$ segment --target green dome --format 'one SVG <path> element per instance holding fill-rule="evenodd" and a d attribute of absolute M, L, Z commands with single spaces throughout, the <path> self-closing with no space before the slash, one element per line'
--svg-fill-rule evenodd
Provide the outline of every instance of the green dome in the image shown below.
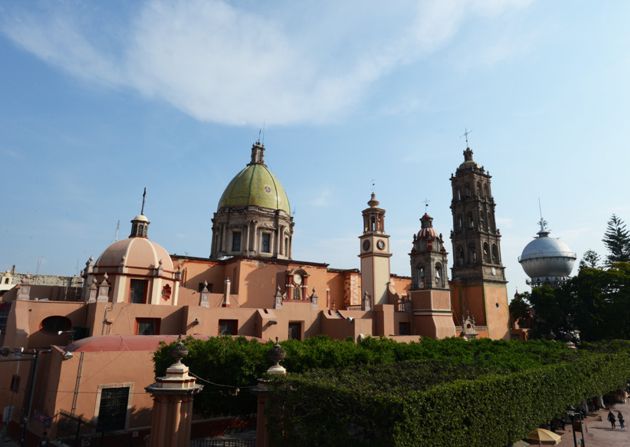
<path fill-rule="evenodd" d="M 254 206 L 277 210 L 281 210 L 290 215 L 290 205 L 286 192 L 280 183 L 267 167 L 264 163 L 250 163 L 231 180 L 221 197 L 219 202 L 218 209 L 224 208 Z"/>

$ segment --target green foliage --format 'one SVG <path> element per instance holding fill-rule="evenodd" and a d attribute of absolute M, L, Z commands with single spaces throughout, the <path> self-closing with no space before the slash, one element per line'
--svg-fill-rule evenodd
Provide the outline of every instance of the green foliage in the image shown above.
<path fill-rule="evenodd" d="M 620 262 L 607 269 L 593 268 L 582 266 L 577 275 L 558 288 L 545 286 L 534 288 L 530 294 L 521 294 L 523 300 L 530 301 L 534 316 L 530 336 L 536 338 L 562 339 L 563 335 L 578 330 L 582 339 L 588 341 L 607 339 L 630 339 L 630 277 L 630 263 Z"/>
<path fill-rule="evenodd" d="M 509 308 L 510 318 L 512 322 L 518 321 L 520 327 L 529 327 L 530 322 L 532 313 L 532 309 L 531 305 L 528 301 L 529 293 L 516 293 L 514 297 L 509 304 Z"/>
<path fill-rule="evenodd" d="M 581 353 L 571 352 L 555 344 L 473 342 L 466 351 L 477 354 L 478 363 L 460 362 L 458 358 L 434 360 L 414 360 L 394 364 L 374 365 L 340 371 L 322 370 L 289 377 L 275 382 L 268 405 L 272 445 L 311 446 L 407 446 L 504 446 L 508 442 L 521 438 L 532 428 L 562 413 L 568 405 L 574 404 L 587 397 L 599 395 L 622 386 L 630 375 L 630 358 L 627 353 L 612 355 L 589 352 Z M 532 346 L 533 368 L 494 361 L 510 352 L 514 358 L 528 359 L 528 345 Z M 541 352 L 549 352 L 554 361 L 541 356 Z"/>
<path fill-rule="evenodd" d="M 599 255 L 595 251 L 588 249 L 590 250 L 585 251 L 583 256 L 580 262 L 580 268 L 588 267 L 589 268 L 598 268 L 601 260 Z"/>
<path fill-rule="evenodd" d="M 283 365 L 292 373 L 301 373 L 316 369 L 328 369 L 339 370 L 343 368 L 389 364 L 411 360 L 433 361 L 446 367 L 447 363 L 457 358 L 457 367 L 468 368 L 475 366 L 481 369 L 488 363 L 500 366 L 503 371 L 514 371 L 562 360 L 570 353 L 561 344 L 541 341 L 528 343 L 493 341 L 487 339 L 467 342 L 459 338 L 441 340 L 425 339 L 420 343 L 399 343 L 385 338 L 368 338 L 360 343 L 334 340 L 327 337 L 314 337 L 302 342 L 293 340 L 285 341 L 281 343 L 287 355 Z M 189 338 L 184 341 L 190 353 L 184 361 L 195 375 L 225 387 L 204 383 L 205 389 L 194 399 L 195 411 L 207 416 L 224 414 L 245 415 L 255 412 L 255 398 L 247 389 L 254 386 L 269 366 L 268 354 L 274 344 L 249 341 L 244 338 L 216 337 L 206 340 Z M 170 353 L 173 345 L 163 345 L 154 355 L 155 370 L 156 376 L 162 376 L 174 360 Z M 242 390 L 235 397 L 233 387 L 237 387 Z"/>
<path fill-rule="evenodd" d="M 609 252 L 607 259 L 608 266 L 617 262 L 626 262 L 630 261 L 630 235 L 623 220 L 613 214 L 608 222 L 606 231 L 604 235 L 603 241 Z"/>

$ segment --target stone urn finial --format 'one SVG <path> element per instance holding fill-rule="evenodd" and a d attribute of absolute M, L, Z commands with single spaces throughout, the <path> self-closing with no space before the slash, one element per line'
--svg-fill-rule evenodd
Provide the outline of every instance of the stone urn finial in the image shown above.
<path fill-rule="evenodd" d="M 280 363 L 286 356 L 285 352 L 279 343 L 276 336 L 276 342 L 272 349 L 269 353 L 269 358 L 273 365 L 267 370 L 267 374 L 272 375 L 286 375 L 286 370 Z"/>
<path fill-rule="evenodd" d="M 181 340 L 181 338 L 180 338 L 172 349 L 171 351 L 171 355 L 175 358 L 176 362 L 177 363 L 181 363 L 181 360 L 188 355 L 189 351 Z"/>

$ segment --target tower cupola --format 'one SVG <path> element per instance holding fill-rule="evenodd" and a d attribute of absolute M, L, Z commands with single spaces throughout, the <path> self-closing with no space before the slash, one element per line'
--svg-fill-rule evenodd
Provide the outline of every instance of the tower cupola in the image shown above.
<path fill-rule="evenodd" d="M 130 238 L 139 237 L 148 238 L 148 227 L 150 223 L 149 219 L 144 215 L 144 209 L 146 201 L 146 188 L 145 186 L 142 198 L 142 204 L 140 214 L 134 217 L 131 221 L 132 225 L 131 229 Z"/>

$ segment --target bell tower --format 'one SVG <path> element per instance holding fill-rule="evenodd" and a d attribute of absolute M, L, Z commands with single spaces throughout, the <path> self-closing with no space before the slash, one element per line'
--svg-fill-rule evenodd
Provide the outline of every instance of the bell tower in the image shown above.
<path fill-rule="evenodd" d="M 359 237 L 360 241 L 361 276 L 362 282 L 362 294 L 363 300 L 368 302 L 371 309 L 374 305 L 387 304 L 387 286 L 390 280 L 390 260 L 389 235 L 385 234 L 384 224 L 385 210 L 378 207 L 379 202 L 373 192 L 368 203 L 369 207 L 362 211 L 363 219 L 363 234 Z"/>
<path fill-rule="evenodd" d="M 438 235 L 432 225 L 433 220 L 426 212 L 421 219 L 421 228 L 417 235 L 414 234 L 412 250 L 410 254 L 412 285 L 409 294 L 413 307 L 413 334 L 438 338 L 452 337 L 456 335 L 451 306 L 451 298 L 447 274 L 447 255 L 442 234 Z"/>
<path fill-rule="evenodd" d="M 454 257 L 451 290 L 455 321 L 459 324 L 468 316 L 473 317 L 480 333 L 479 327 L 487 326 L 487 336 L 494 339 L 507 338 L 509 334 L 508 322 L 509 316 L 505 275 L 505 268 L 502 263 L 500 243 L 501 235 L 495 221 L 495 203 L 491 191 L 491 175 L 473 160 L 473 152 L 468 146 L 463 153 L 464 161 L 451 176 L 451 181 L 453 198 L 451 204 L 453 220 L 453 230 L 451 234 Z"/>

